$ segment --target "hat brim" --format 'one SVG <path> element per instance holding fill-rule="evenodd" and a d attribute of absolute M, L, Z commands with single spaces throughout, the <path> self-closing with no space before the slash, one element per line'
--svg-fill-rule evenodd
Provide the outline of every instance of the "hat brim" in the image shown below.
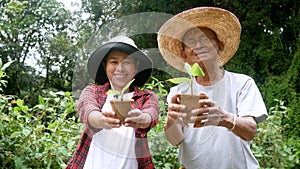
<path fill-rule="evenodd" d="M 108 82 L 108 77 L 107 77 L 105 69 L 102 63 L 102 61 L 108 57 L 112 51 L 116 51 L 121 52 L 127 54 L 140 61 L 138 69 L 138 73 L 134 76 L 135 80 L 132 85 L 136 85 L 139 87 L 143 86 L 148 80 L 150 78 L 152 71 L 153 67 L 153 63 L 151 59 L 146 55 L 138 49 L 132 46 L 122 42 L 110 42 L 108 43 L 103 45 L 96 50 L 89 58 L 87 66 L 90 77 L 94 80 L 96 84 L 100 84 L 100 85 L 105 83 Z"/>
<path fill-rule="evenodd" d="M 190 29 L 196 27 L 206 27 L 214 31 L 221 42 L 223 42 L 224 46 L 223 51 L 219 54 L 217 62 L 220 67 L 222 66 L 233 57 L 237 50 L 239 45 L 241 30 L 241 26 L 238 19 L 235 15 L 228 11 L 220 8 L 212 7 L 197 7 L 180 13 L 174 16 L 162 25 L 158 32 L 158 46 L 161 53 L 163 57 L 170 65 L 179 70 L 185 72 L 184 65 L 184 61 L 181 56 L 182 46 L 182 39 L 185 33 Z"/>

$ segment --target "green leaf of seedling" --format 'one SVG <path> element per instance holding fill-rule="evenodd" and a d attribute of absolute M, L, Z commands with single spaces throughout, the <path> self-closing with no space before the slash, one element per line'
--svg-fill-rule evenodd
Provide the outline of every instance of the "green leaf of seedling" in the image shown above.
<path fill-rule="evenodd" d="M 185 62 L 185 63 L 184 67 L 187 73 L 191 76 L 192 74 L 191 73 L 191 69 L 192 69 L 190 65 L 189 64 Z"/>
<path fill-rule="evenodd" d="M 205 76 L 205 74 L 201 68 L 198 63 L 197 63 L 193 64 L 193 65 L 191 69 L 191 72 L 192 76 Z"/>
<path fill-rule="evenodd" d="M 135 79 L 132 79 L 131 81 L 126 84 L 126 87 L 125 85 L 121 92 L 122 95 L 130 86 Z"/>
<path fill-rule="evenodd" d="M 109 90 L 105 93 L 108 94 L 120 94 L 120 91 L 116 90 Z"/>
<path fill-rule="evenodd" d="M 178 84 L 184 82 L 188 82 L 191 80 L 189 78 L 185 77 L 178 77 L 180 78 L 175 78 L 167 80 L 175 84 Z"/>

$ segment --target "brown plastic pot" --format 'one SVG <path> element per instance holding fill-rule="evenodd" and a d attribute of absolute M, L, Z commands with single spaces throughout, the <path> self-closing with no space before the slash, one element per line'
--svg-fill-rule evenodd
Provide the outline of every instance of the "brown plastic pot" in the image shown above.
<path fill-rule="evenodd" d="M 185 94 L 181 94 L 177 97 L 179 97 L 179 100 L 180 104 L 184 105 L 187 107 L 183 110 L 180 111 L 187 113 L 187 117 L 184 121 L 188 123 L 193 123 L 195 122 L 190 120 L 191 115 L 191 111 L 195 109 L 198 109 L 199 107 L 199 101 L 200 97 L 199 95 Z"/>
<path fill-rule="evenodd" d="M 129 100 L 110 100 L 111 106 L 112 106 L 112 110 L 116 113 L 115 116 L 115 118 L 118 118 L 121 122 L 123 124 L 125 119 L 128 115 L 128 113 L 132 108 L 132 102 L 135 100 L 131 99 Z"/>

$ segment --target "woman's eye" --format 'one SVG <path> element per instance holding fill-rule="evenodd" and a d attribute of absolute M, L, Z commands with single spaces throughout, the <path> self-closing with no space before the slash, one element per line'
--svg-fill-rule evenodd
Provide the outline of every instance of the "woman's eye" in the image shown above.
<path fill-rule="evenodd" d="M 116 61 L 111 61 L 108 63 L 113 64 L 118 64 L 118 62 Z"/>

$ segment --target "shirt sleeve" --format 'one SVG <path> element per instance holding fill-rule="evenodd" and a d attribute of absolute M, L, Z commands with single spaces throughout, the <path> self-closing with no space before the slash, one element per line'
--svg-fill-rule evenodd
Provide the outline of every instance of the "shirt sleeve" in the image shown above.
<path fill-rule="evenodd" d="M 151 117 L 152 120 L 150 126 L 146 129 L 138 129 L 141 131 L 145 133 L 146 133 L 158 123 L 159 113 L 158 99 L 155 93 L 151 91 L 145 91 L 149 94 L 143 95 L 144 98 L 139 100 L 139 101 L 134 104 L 137 104 L 133 107 L 138 108 L 144 113 L 148 113 Z"/>
<path fill-rule="evenodd" d="M 98 104 L 95 92 L 96 92 L 96 86 L 92 85 L 88 85 L 82 92 L 79 98 L 78 108 L 79 118 L 80 116 L 80 121 L 85 124 L 86 128 L 93 133 L 100 131 L 102 129 L 98 129 L 91 126 L 88 122 L 88 118 L 89 114 L 93 111 L 101 111 Z"/>
<path fill-rule="evenodd" d="M 253 79 L 248 79 L 250 80 L 247 80 L 240 92 L 239 95 L 238 104 L 237 102 L 238 111 L 238 115 L 241 116 L 245 116 L 247 115 L 255 117 L 257 123 L 260 123 L 267 119 L 267 110 L 260 92 Z"/>

